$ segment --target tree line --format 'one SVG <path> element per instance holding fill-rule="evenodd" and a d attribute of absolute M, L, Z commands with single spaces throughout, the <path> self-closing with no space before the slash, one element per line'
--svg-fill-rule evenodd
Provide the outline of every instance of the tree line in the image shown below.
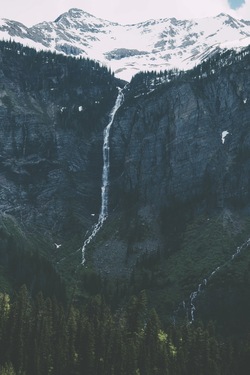
<path fill-rule="evenodd" d="M 163 329 L 157 313 L 147 307 L 147 300 L 145 292 L 141 292 L 137 297 L 133 296 L 124 308 L 112 312 L 101 296 L 95 296 L 84 307 L 71 305 L 64 307 L 54 298 L 44 298 L 41 292 L 35 298 L 31 298 L 24 285 L 17 294 L 11 298 L 6 294 L 0 294 L 0 373 L 6 375 L 76 375 L 80 374 L 97 375 L 150 375 L 155 374 L 174 375 L 241 375 L 249 373 L 250 365 L 250 334 L 239 340 L 218 338 L 216 334 L 214 324 L 210 322 L 205 328 L 202 324 L 185 324 L 178 326 L 172 325 Z"/>

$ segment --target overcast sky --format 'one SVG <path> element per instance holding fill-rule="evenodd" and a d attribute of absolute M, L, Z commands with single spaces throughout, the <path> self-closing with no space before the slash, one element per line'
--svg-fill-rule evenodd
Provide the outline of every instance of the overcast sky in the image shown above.
<path fill-rule="evenodd" d="M 175 17 L 178 19 L 199 18 L 218 14 L 222 12 L 230 14 L 235 17 L 241 19 L 250 20 L 250 0 L 42 0 L 38 1 L 32 0 L 1 0 L 0 14 L 0 18 L 6 18 L 21 22 L 27 26 L 30 26 L 43 21 L 53 21 L 61 14 L 67 11 L 71 8 L 79 8 L 98 17 L 124 24 L 133 23 L 143 21 L 153 18 L 162 18 Z"/>

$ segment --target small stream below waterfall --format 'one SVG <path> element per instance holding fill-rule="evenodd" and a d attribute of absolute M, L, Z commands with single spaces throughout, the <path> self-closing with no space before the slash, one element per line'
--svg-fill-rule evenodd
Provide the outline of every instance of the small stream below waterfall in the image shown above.
<path fill-rule="evenodd" d="M 173 320 L 175 324 L 176 316 L 181 313 L 181 311 L 184 312 L 187 319 L 192 324 L 195 320 L 195 314 L 196 308 L 195 304 L 196 300 L 206 287 L 211 279 L 221 270 L 228 264 L 241 254 L 241 252 L 247 248 L 250 244 L 250 238 L 244 242 L 241 246 L 237 247 L 236 251 L 232 254 L 231 258 L 226 261 L 216 268 L 205 278 L 198 284 L 197 289 L 191 292 L 188 299 L 181 302 L 176 310 L 175 309 Z"/>

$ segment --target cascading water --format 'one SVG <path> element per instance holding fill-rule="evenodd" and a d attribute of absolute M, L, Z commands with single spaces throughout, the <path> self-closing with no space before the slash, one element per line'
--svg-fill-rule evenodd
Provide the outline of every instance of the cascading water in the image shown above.
<path fill-rule="evenodd" d="M 118 88 L 119 92 L 114 106 L 110 114 L 110 120 L 108 124 L 104 130 L 103 153 L 103 166 L 102 177 L 101 200 L 101 208 L 98 220 L 87 239 L 85 240 L 81 249 L 82 255 L 82 265 L 86 264 L 85 263 L 85 254 L 86 246 L 90 243 L 97 233 L 101 228 L 108 215 L 108 200 L 109 180 L 110 158 L 110 151 L 109 140 L 110 130 L 114 120 L 115 115 L 122 103 L 124 98 L 123 92 L 121 88 Z"/>
<path fill-rule="evenodd" d="M 198 297 L 202 292 L 204 290 L 208 283 L 214 275 L 230 262 L 231 262 L 238 256 L 239 256 L 242 251 L 243 250 L 249 246 L 250 246 L 250 237 L 248 240 L 243 243 L 240 247 L 237 247 L 236 251 L 231 257 L 231 258 L 220 266 L 213 270 L 208 277 L 203 279 L 201 283 L 198 285 L 197 289 L 190 294 L 188 302 L 184 301 L 182 302 L 177 309 L 174 314 L 174 321 L 175 323 L 175 318 L 178 313 L 182 310 L 184 310 L 188 320 L 192 323 L 194 322 L 195 318 L 195 312 L 196 308 L 195 306 L 195 302 Z"/>

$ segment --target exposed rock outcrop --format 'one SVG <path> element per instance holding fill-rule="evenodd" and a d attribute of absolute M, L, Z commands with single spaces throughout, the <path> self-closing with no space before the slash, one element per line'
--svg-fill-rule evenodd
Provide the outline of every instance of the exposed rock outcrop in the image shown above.
<path fill-rule="evenodd" d="M 1 214 L 13 215 L 28 231 L 39 232 L 52 241 L 57 237 L 69 238 L 76 233 L 84 235 L 84 231 L 94 222 L 91 213 L 98 211 L 100 200 L 100 185 L 102 166 L 102 133 L 117 93 L 116 86 L 119 82 L 104 68 L 93 62 L 66 58 L 48 53 L 39 53 L 11 43 L 2 43 L 0 51 L 0 180 Z"/>

